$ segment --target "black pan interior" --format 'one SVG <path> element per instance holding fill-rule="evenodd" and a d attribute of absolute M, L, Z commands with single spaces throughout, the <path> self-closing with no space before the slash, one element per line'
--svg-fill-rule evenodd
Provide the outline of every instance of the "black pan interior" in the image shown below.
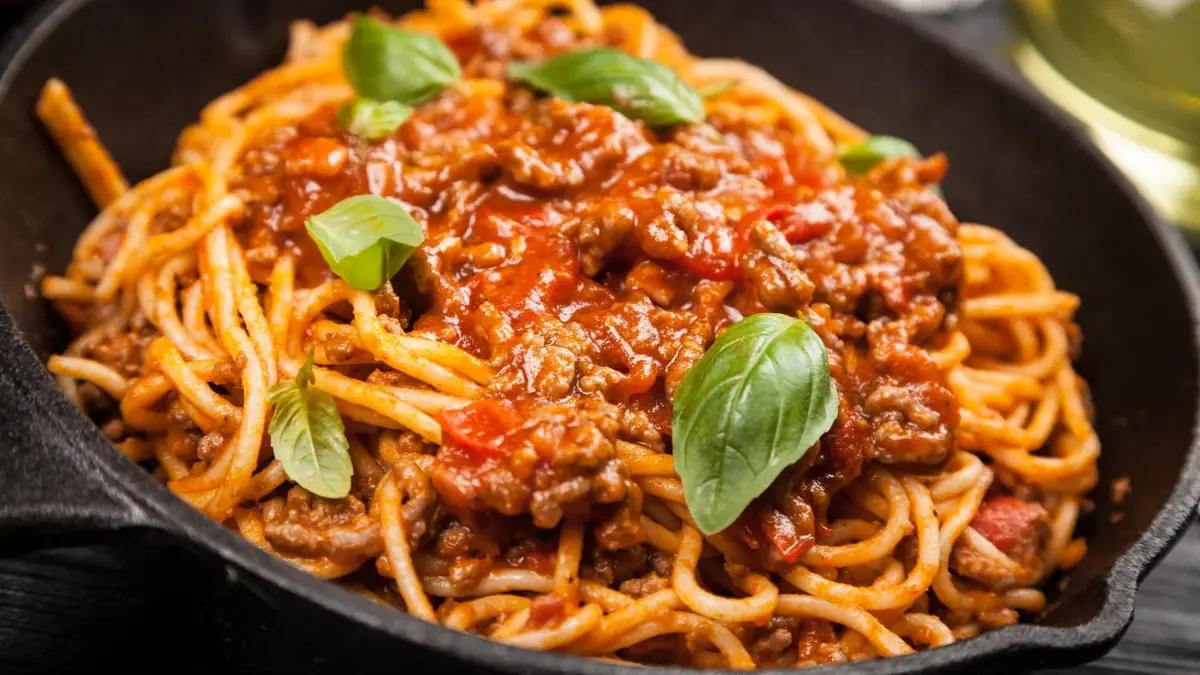
<path fill-rule="evenodd" d="M 1197 355 L 1188 298 L 1146 213 L 1088 148 L 1039 109 L 1018 98 L 936 44 L 914 39 L 908 30 L 847 3 L 774 0 L 698 3 L 693 0 L 642 0 L 642 4 L 680 34 L 695 54 L 743 58 L 761 65 L 787 83 L 820 98 L 866 128 L 909 138 L 925 151 L 947 151 L 952 161 L 945 194 L 960 219 L 996 225 L 1042 257 L 1061 286 L 1083 296 L 1079 320 L 1085 336 L 1080 371 L 1090 382 L 1103 451 L 1094 511 L 1083 520 L 1082 532 L 1089 537 L 1089 554 L 1054 593 L 1055 601 L 1039 622 L 1057 626 L 1078 625 L 1093 617 L 1102 603 L 1105 573 L 1147 527 L 1176 484 L 1190 447 L 1197 401 Z M 142 179 L 167 165 L 176 136 L 207 101 L 278 62 L 285 47 L 288 20 L 305 17 L 324 22 L 373 4 L 362 0 L 210 0 L 188 4 L 155 0 L 99 0 L 62 3 L 57 11 L 74 12 L 16 70 L 0 106 L 0 235 L 0 297 L 41 358 L 64 346 L 66 335 L 29 284 L 41 270 L 62 271 L 76 236 L 95 213 L 84 192 L 31 113 L 38 90 L 49 76 L 64 78 L 130 179 Z M 1134 493 L 1119 507 L 1111 501 L 1109 483 L 1122 475 L 1130 478 Z M 416 3 L 374 2 L 397 13 Z"/>

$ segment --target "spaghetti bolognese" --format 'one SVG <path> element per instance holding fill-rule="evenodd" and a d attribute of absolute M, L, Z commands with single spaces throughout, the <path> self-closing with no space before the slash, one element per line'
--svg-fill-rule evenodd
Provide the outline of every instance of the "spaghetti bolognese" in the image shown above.
<path fill-rule="evenodd" d="M 1087 551 L 1074 529 L 1100 453 L 1083 381 L 1070 365 L 1081 338 L 1072 320 L 1079 299 L 1058 289 L 1039 259 L 993 228 L 957 222 L 936 190 L 948 164 L 898 139 L 873 136 L 747 63 L 695 58 L 644 10 L 631 5 L 594 6 L 589 0 L 430 0 L 426 9 L 396 19 L 373 13 L 321 27 L 297 21 L 285 63 L 211 103 L 180 137 L 172 167 L 130 187 L 61 82 L 47 82 L 37 110 L 102 212 L 81 234 L 66 274 L 44 278 L 41 290 L 78 335 L 47 367 L 124 455 L 147 466 L 170 490 L 262 550 L 421 619 L 522 647 L 618 661 L 745 669 L 842 663 L 940 646 L 1015 622 L 1046 603 L 1040 586 Z"/>

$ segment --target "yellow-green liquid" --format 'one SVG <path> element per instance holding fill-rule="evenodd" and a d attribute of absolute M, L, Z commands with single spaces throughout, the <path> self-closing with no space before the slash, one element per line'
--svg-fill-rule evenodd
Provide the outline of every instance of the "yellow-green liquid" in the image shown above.
<path fill-rule="evenodd" d="M 1035 85 L 1087 125 L 1097 143 L 1167 217 L 1200 232 L 1200 0 L 1011 0 L 1010 9 L 1016 36 L 1013 59 Z"/>

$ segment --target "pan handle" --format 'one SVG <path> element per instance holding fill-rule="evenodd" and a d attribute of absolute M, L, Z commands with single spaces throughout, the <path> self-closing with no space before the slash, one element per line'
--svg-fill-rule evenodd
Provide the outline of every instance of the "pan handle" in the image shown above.
<path fill-rule="evenodd" d="M 132 491 L 123 489 L 120 466 L 107 440 L 61 395 L 33 352 L 15 330 L 5 310 L 0 306 L 0 407 L 0 554 L 50 546 L 103 541 L 115 534 L 149 530 L 170 531 L 169 525 L 132 497 Z M 136 475 L 136 467 L 130 466 L 130 473 Z"/>

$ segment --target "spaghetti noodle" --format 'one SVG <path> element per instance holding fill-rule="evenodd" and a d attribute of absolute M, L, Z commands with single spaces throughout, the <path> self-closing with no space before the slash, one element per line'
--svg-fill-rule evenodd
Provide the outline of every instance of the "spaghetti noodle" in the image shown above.
<path fill-rule="evenodd" d="M 842 663 L 940 646 L 1015 622 L 1046 603 L 1040 588 L 1056 570 L 1077 564 L 1087 545 L 1073 534 L 1100 453 L 1083 382 L 1072 369 L 1077 297 L 1059 290 L 1039 259 L 993 228 L 957 222 L 932 190 L 946 169 L 944 157 L 888 160 L 855 177 L 837 162 L 837 147 L 866 136 L 851 123 L 746 63 L 695 58 L 646 12 L 629 4 L 598 8 L 586 0 L 432 0 L 396 24 L 435 35 L 454 51 L 466 77 L 415 111 L 389 138 L 366 145 L 340 128 L 334 111 L 353 96 L 338 62 L 350 25 L 296 23 L 286 63 L 212 102 L 180 137 L 173 167 L 130 188 L 60 81 L 49 82 L 37 109 L 102 211 L 79 238 L 70 268 L 41 287 L 79 336 L 47 367 L 127 457 L 144 464 L 178 496 L 283 560 L 429 621 L 519 646 L 615 661 L 743 668 Z M 681 378 L 722 331 L 741 317 L 770 309 L 804 317 L 825 343 L 842 406 L 832 429 L 728 530 L 705 536 L 691 517 L 670 457 L 671 399 Z M 504 64 L 601 44 L 664 63 L 694 86 L 732 83 L 705 101 L 707 123 L 654 131 L 605 107 L 540 96 L 503 78 Z M 355 290 L 329 272 L 302 223 L 346 196 L 369 193 L 397 198 L 426 230 L 425 242 L 401 273 L 375 292 Z M 295 379 L 310 352 L 315 363 L 312 386 L 332 396 L 345 425 L 354 477 L 349 496 L 326 500 L 293 483 L 266 440 L 272 386 Z M 752 223 L 742 259 L 723 259 L 740 222 Z"/>

